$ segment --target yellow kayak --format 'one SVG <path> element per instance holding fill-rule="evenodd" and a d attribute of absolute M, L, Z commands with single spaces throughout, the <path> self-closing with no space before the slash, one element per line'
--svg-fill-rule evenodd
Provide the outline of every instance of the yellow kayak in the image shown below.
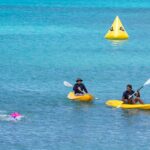
<path fill-rule="evenodd" d="M 137 109 L 150 110 L 150 104 L 122 104 L 124 103 L 120 100 L 108 100 L 106 103 L 107 106 L 119 108 L 128 109 Z"/>
<path fill-rule="evenodd" d="M 75 92 L 70 92 L 67 97 L 68 99 L 77 101 L 90 102 L 95 98 L 90 94 L 85 94 L 80 96 L 76 96 L 74 93 Z"/>

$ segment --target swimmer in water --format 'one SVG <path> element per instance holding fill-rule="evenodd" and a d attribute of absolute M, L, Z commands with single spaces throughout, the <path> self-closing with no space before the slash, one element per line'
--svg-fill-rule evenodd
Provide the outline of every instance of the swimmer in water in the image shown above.
<path fill-rule="evenodd" d="M 10 114 L 10 117 L 16 120 L 20 119 L 22 116 L 21 114 L 17 112 L 14 112 Z"/>

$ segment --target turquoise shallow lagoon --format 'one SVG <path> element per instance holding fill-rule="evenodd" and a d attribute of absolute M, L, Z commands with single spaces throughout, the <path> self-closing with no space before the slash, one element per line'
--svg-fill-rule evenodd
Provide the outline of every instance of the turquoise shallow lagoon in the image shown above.
<path fill-rule="evenodd" d="M 104 150 L 108 149 L 113 150 L 125 150 L 129 149 L 136 150 L 149 150 L 148 140 L 150 139 L 150 112 L 137 110 L 125 110 L 109 108 L 105 106 L 105 102 L 109 99 L 120 99 L 127 83 L 132 83 L 135 89 L 142 85 L 150 76 L 150 30 L 149 26 L 150 22 L 150 8 L 108 8 L 110 9 L 96 7 L 92 8 L 86 7 L 52 7 L 17 6 L 6 5 L 0 7 L 0 115 L 8 114 L 14 111 L 18 111 L 25 116 L 20 122 L 14 122 L 6 121 L 0 118 L 0 149 L 5 150 L 99 150 Z M 76 77 L 81 77 L 91 93 L 100 99 L 90 103 L 75 103 L 67 100 L 66 96 L 71 89 L 64 87 L 63 83 L 64 79 L 74 84 Z M 116 42 L 105 40 L 104 36 L 116 15 L 119 15 L 130 37 L 127 41 Z M 150 87 L 147 87 L 141 91 L 142 97 L 146 103 L 150 103 Z"/>

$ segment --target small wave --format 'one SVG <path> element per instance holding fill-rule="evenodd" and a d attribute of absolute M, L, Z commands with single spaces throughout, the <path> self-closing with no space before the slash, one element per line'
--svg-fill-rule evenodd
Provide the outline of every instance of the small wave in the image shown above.
<path fill-rule="evenodd" d="M 7 111 L 3 110 L 0 110 L 0 114 L 4 114 L 5 113 L 6 115 Z"/>
<path fill-rule="evenodd" d="M 121 46 L 127 42 L 129 41 L 127 40 L 108 40 L 110 41 L 112 46 L 115 48 Z"/>

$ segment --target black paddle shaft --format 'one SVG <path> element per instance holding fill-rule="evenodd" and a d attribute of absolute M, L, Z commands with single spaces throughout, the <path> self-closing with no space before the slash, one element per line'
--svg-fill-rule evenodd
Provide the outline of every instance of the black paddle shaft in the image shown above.
<path fill-rule="evenodd" d="M 141 86 L 137 91 L 137 92 L 134 92 L 129 98 L 129 99 L 133 97 L 131 96 L 133 96 L 142 89 L 144 86 Z"/>
<path fill-rule="evenodd" d="M 140 91 L 144 86 L 142 86 L 136 91 Z"/>

